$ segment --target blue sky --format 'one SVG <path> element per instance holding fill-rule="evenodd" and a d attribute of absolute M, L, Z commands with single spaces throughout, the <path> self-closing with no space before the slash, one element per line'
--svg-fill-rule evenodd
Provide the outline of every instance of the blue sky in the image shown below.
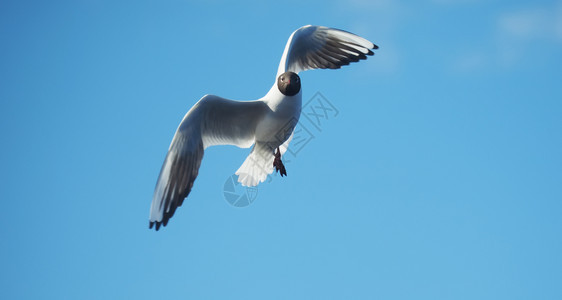
<path fill-rule="evenodd" d="M 441 0 L 415 1 L 357 0 L 346 3 L 327 1 L 237 2 L 137 1 L 0 1 L 0 127 L 2 139 L 0 178 L 2 204 L 0 262 L 0 298 L 9 299 L 329 299 L 562 299 L 562 172 L 562 1 L 517 1 Z M 156 232 L 148 230 L 148 215 L 154 185 L 174 131 L 188 109 L 207 92 L 233 99 L 258 99 L 271 88 L 284 45 L 291 32 L 306 23 L 347 29 L 381 46 L 374 57 L 340 70 L 318 70 L 301 73 L 304 102 L 319 93 L 339 111 L 314 128 L 305 117 L 301 125 L 314 137 L 286 164 L 289 176 L 259 185 L 256 200 L 246 208 L 233 207 L 224 199 L 223 185 L 240 165 L 250 150 L 224 146 L 207 149 L 194 190 L 165 229 Z"/>

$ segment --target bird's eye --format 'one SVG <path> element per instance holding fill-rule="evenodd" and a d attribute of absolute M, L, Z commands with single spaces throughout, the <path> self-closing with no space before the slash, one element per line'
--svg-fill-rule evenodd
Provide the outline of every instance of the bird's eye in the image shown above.
<path fill-rule="evenodd" d="M 285 81 L 284 77 L 283 76 L 279 79 L 281 79 L 281 81 Z"/>

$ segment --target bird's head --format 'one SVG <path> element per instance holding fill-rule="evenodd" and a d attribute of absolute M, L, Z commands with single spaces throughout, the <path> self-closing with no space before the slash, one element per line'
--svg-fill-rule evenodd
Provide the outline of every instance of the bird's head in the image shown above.
<path fill-rule="evenodd" d="M 278 77 L 277 84 L 278 88 L 283 95 L 290 96 L 294 96 L 300 91 L 301 87 L 300 77 L 294 72 L 289 71 L 282 74 Z"/>

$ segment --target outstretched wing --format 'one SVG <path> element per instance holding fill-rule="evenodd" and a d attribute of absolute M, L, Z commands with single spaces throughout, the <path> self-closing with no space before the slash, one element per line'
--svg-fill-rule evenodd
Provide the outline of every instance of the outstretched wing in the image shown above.
<path fill-rule="evenodd" d="M 356 62 L 374 54 L 370 49 L 378 49 L 378 47 L 371 42 L 361 37 L 346 31 L 320 26 L 307 25 L 300 28 L 292 33 L 286 45 L 278 70 L 277 77 L 285 72 L 290 71 L 297 73 L 311 69 L 337 69 L 352 62 Z"/>
<path fill-rule="evenodd" d="M 174 136 L 158 178 L 151 206 L 149 229 L 156 225 L 156 231 L 162 225 L 166 226 L 169 220 L 188 195 L 197 176 L 205 148 L 215 145 L 234 145 L 245 148 L 249 147 L 254 143 L 257 124 L 266 114 L 269 108 L 263 101 L 253 101 L 243 102 L 230 100 L 211 95 L 206 95 L 190 109 L 181 122 Z"/>

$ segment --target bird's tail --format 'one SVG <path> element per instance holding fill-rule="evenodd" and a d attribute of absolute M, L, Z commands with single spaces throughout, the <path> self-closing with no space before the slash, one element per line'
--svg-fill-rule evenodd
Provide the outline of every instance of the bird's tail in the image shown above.
<path fill-rule="evenodd" d="M 274 153 L 275 149 L 270 144 L 257 142 L 247 158 L 235 174 L 239 176 L 238 181 L 244 186 L 255 186 L 266 180 L 267 176 L 273 172 Z"/>

